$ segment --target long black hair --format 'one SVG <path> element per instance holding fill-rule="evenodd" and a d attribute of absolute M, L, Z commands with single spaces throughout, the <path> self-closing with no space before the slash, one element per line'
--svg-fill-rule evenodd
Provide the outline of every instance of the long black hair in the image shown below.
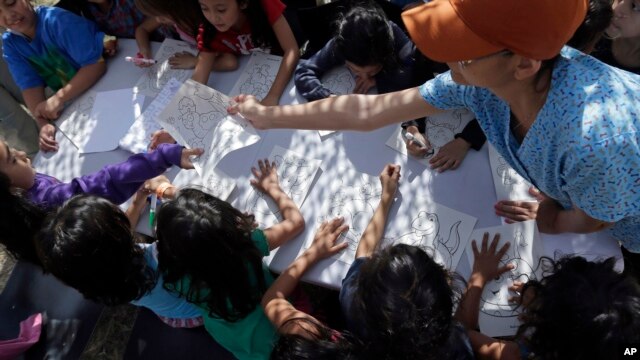
<path fill-rule="evenodd" d="M 148 266 L 144 256 L 144 250 L 135 243 L 135 236 L 127 217 L 120 208 L 104 198 L 91 195 L 79 195 L 72 198 L 48 218 L 37 238 L 36 245 L 45 270 L 51 273 L 68 285 L 76 289 L 87 298 L 110 305 L 124 304 L 140 298 L 149 292 L 155 286 L 157 279 L 155 271 Z"/>
<path fill-rule="evenodd" d="M 201 23 L 206 22 L 197 0 L 183 0 L 179 1 L 171 0 L 135 0 L 135 5 L 145 16 L 150 17 L 159 16 L 166 17 L 170 17 L 182 31 L 188 34 L 196 39 L 198 32 L 198 28 Z"/>
<path fill-rule="evenodd" d="M 163 204 L 157 214 L 156 234 L 158 239 L 159 268 L 164 278 L 166 290 L 180 292 L 189 302 L 206 304 L 210 316 L 221 318 L 228 321 L 236 321 L 245 317 L 258 306 L 267 287 L 263 271 L 262 259 L 263 255 L 253 242 L 251 236 L 254 226 L 254 218 L 239 211 L 228 203 L 197 189 L 185 189 L 180 191 L 178 197 L 174 200 Z M 190 284 L 186 289 L 185 280 Z"/>
<path fill-rule="evenodd" d="M 246 15 L 251 27 L 251 40 L 254 47 L 269 48 L 273 54 L 281 54 L 282 50 L 260 0 L 235 0 L 240 8 L 246 7 L 242 10 Z M 205 19 L 201 24 L 199 28 L 197 37 L 198 47 L 202 49 L 209 49 L 209 45 L 215 37 L 217 33 L 216 29 L 210 22 Z"/>
<path fill-rule="evenodd" d="M 12 189 L 10 180 L 6 174 L 0 172 L 0 243 L 4 245 L 10 255 L 16 259 L 30 262 L 37 265 L 41 265 L 40 261 L 37 256 L 34 241 L 35 235 L 40 229 L 46 216 L 46 211 L 30 201 L 23 195 L 23 191 L 19 189 Z"/>

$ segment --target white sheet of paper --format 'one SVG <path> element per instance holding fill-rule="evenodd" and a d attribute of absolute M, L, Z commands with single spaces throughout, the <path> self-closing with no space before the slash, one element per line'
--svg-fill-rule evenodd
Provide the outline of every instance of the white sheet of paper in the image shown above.
<path fill-rule="evenodd" d="M 340 66 L 332 69 L 325 73 L 321 79 L 323 86 L 330 90 L 333 94 L 340 95 L 344 95 L 353 93 L 356 84 L 353 76 L 348 69 L 344 66 Z"/>
<path fill-rule="evenodd" d="M 234 179 L 219 169 L 214 169 L 210 171 L 205 179 L 198 174 L 192 174 L 195 172 L 188 170 L 183 170 L 179 172 L 173 182 L 177 184 L 189 184 L 186 186 L 193 186 L 197 188 L 203 187 L 202 190 L 223 200 L 227 200 L 235 188 L 236 186 L 236 179 Z"/>
<path fill-rule="evenodd" d="M 347 248 L 333 257 L 350 265 L 354 260 L 356 250 L 363 233 L 369 223 L 380 200 L 382 188 L 378 177 L 358 172 L 350 168 L 346 168 L 339 171 L 342 176 L 331 183 L 329 193 L 322 207 L 321 214 L 316 223 L 317 228 L 324 221 L 331 220 L 337 217 L 343 217 L 349 229 L 339 237 L 338 243 L 345 242 L 349 244 Z M 306 249 L 311 246 L 316 231 L 312 231 L 304 244 Z"/>
<path fill-rule="evenodd" d="M 65 108 L 56 122 L 56 127 L 61 134 L 56 136 L 66 136 L 78 150 L 79 148 L 79 143 L 83 141 L 83 135 L 87 135 L 84 132 L 88 129 L 94 129 L 96 120 L 90 118 L 94 103 L 95 103 L 96 93 L 95 91 L 89 90 L 81 95 Z"/>
<path fill-rule="evenodd" d="M 172 77 L 182 83 L 191 77 L 194 69 L 171 69 L 169 62 L 169 58 L 176 53 L 185 51 L 195 55 L 198 53 L 196 48 L 183 41 L 171 39 L 165 39 L 160 48 L 157 52 L 154 57 L 157 63 L 148 68 L 135 85 L 135 91 L 146 96 L 155 97 Z"/>
<path fill-rule="evenodd" d="M 303 204 L 320 169 L 321 161 L 305 157 L 283 148 L 279 146 L 275 146 L 268 158 L 271 161 L 276 163 L 278 176 L 281 188 L 294 202 L 300 208 Z M 265 194 L 254 188 L 253 187 L 239 207 L 254 215 L 261 228 L 265 228 L 274 225 L 282 219 L 278 208 L 275 202 Z"/>
<path fill-rule="evenodd" d="M 436 203 L 427 198 L 413 197 L 406 197 L 399 206 L 398 213 L 405 216 L 397 216 L 394 220 L 394 225 L 385 236 L 384 245 L 387 246 L 400 243 L 422 247 L 429 254 L 434 257 L 436 261 L 451 270 L 455 270 L 466 247 L 477 220 L 476 218 Z"/>
<path fill-rule="evenodd" d="M 133 93 L 133 89 L 129 88 L 95 93 L 95 97 L 88 93 L 87 97 L 77 98 L 78 103 L 74 102 L 68 109 L 73 113 L 60 124 L 60 130 L 74 143 L 81 153 L 88 153 L 110 151 L 117 148 L 119 141 L 129 128 L 136 118 L 140 114 L 144 97 Z M 85 115 L 91 107 L 89 115 Z"/>
<path fill-rule="evenodd" d="M 511 263 L 516 266 L 512 271 L 502 274 L 498 279 L 491 281 L 486 285 L 482 295 L 480 310 L 481 319 L 480 324 L 481 332 L 490 336 L 511 336 L 516 333 L 518 322 L 517 317 L 520 312 L 516 305 L 508 301 L 509 297 L 514 295 L 509 292 L 508 287 L 512 285 L 515 280 L 526 282 L 530 279 L 540 278 L 542 272 L 540 258 L 543 254 L 542 241 L 538 232 L 535 220 L 500 226 L 475 230 L 470 238 L 474 240 L 480 249 L 484 232 L 489 232 L 489 245 L 496 233 L 500 233 L 500 239 L 498 245 L 498 250 L 506 242 L 512 243 L 501 262 L 501 266 Z M 473 267 L 474 258 L 471 241 L 470 241 L 466 251 L 469 262 Z"/>
<path fill-rule="evenodd" d="M 250 94 L 261 100 L 267 95 L 277 74 L 282 58 L 282 57 L 265 53 L 260 51 L 255 51 L 251 53 L 251 57 L 237 81 L 228 95 L 232 97 L 241 94 Z"/>
<path fill-rule="evenodd" d="M 434 151 L 429 156 L 422 158 L 417 158 L 413 156 L 409 156 L 405 143 L 406 141 L 402 134 L 402 130 L 399 126 L 386 142 L 386 145 L 395 150 L 428 167 L 429 167 L 429 160 L 438 153 L 441 147 L 454 139 L 454 135 L 461 132 L 464 128 L 474 117 L 473 113 L 465 109 L 457 109 L 426 117 L 426 135 Z"/>
<path fill-rule="evenodd" d="M 495 149 L 493 146 L 489 145 L 489 156 L 496 194 L 498 200 L 537 201 L 534 197 L 529 194 L 529 189 L 532 185 L 516 172 L 507 162 Z"/>
<path fill-rule="evenodd" d="M 133 153 L 140 153 L 146 151 L 152 134 L 163 127 L 155 120 L 161 111 L 165 109 L 182 84 L 178 80 L 171 78 L 160 92 L 144 111 L 141 115 L 137 117 L 125 136 L 119 142 L 120 147 Z"/>
<path fill-rule="evenodd" d="M 230 101 L 227 96 L 213 89 L 192 80 L 187 80 L 180 88 L 166 108 L 159 115 L 157 120 L 179 143 L 192 148 L 202 148 L 206 151 L 198 158 L 193 160 L 194 166 L 200 175 L 206 179 L 209 175 L 208 171 L 212 170 L 225 155 L 233 151 L 256 143 L 261 138 L 249 122 L 238 116 L 228 115 L 226 109 Z"/>

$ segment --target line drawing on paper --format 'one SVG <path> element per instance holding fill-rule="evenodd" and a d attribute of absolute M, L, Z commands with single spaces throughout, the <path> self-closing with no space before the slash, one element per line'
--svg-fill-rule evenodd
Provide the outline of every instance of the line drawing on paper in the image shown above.
<path fill-rule="evenodd" d="M 488 149 L 491 168 L 497 200 L 508 200 L 531 201 L 536 201 L 535 197 L 529 194 L 529 189 L 532 185 L 511 166 L 503 156 L 501 156 L 493 146 L 489 145 Z"/>
<path fill-rule="evenodd" d="M 311 184 L 319 169 L 320 161 L 306 158 L 278 146 L 276 146 L 269 157 L 269 161 L 275 162 L 281 189 L 300 207 L 309 191 Z M 251 213 L 256 217 L 256 221 L 264 227 L 270 226 L 282 220 L 282 216 L 275 202 L 266 194 L 254 188 L 252 188 L 245 201 L 244 206 L 245 211 Z"/>
<path fill-rule="evenodd" d="M 179 100 L 178 105 L 179 116 L 177 118 L 173 117 L 169 117 L 166 121 L 177 127 L 181 123 L 185 130 L 183 134 L 187 143 L 192 147 L 198 147 L 203 148 L 205 145 L 205 138 L 212 133 L 226 114 L 226 109 L 220 110 L 222 104 L 215 103 L 211 100 L 207 101 L 212 105 L 213 110 L 206 112 L 199 112 L 193 99 L 185 96 Z"/>
<path fill-rule="evenodd" d="M 229 94 L 231 96 L 242 94 L 247 94 L 254 95 L 257 99 L 262 100 L 268 93 L 279 69 L 282 57 L 265 53 L 260 51 L 253 51 L 249 60 L 243 71 Z"/>
<path fill-rule="evenodd" d="M 80 148 L 95 126 L 96 120 L 91 118 L 92 110 L 96 99 L 97 93 L 93 91 L 89 91 L 84 94 L 71 103 L 63 112 L 58 121 L 60 131 L 61 131 L 73 142 L 76 147 Z"/>
<path fill-rule="evenodd" d="M 160 48 L 153 58 L 158 62 L 147 69 L 135 85 L 136 91 L 146 96 L 156 96 L 172 77 L 181 83 L 190 78 L 193 70 L 189 69 L 172 69 L 169 64 L 169 58 L 179 52 L 188 52 L 194 55 L 197 55 L 197 50 L 186 42 L 172 39 L 165 39 Z"/>
<path fill-rule="evenodd" d="M 271 77 L 272 70 L 271 65 L 267 64 L 262 64 L 262 65 L 252 68 L 249 77 L 250 81 L 245 82 L 241 84 L 240 88 L 240 92 L 244 94 L 253 94 L 257 97 L 261 99 L 265 97 L 269 90 L 272 83 L 276 76 Z"/>
<path fill-rule="evenodd" d="M 341 66 L 330 70 L 322 77 L 322 83 L 324 87 L 330 90 L 333 94 L 338 95 L 343 95 L 352 93 L 355 87 L 355 79 L 349 71 L 345 66 Z"/>

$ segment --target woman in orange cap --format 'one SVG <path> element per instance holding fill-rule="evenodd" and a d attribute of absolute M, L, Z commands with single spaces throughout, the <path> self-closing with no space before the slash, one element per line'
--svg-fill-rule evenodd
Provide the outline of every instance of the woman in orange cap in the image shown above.
<path fill-rule="evenodd" d="M 588 6 L 588 0 L 487 0 L 483 1 L 435 0 L 402 13 L 403 19 L 414 42 L 425 55 L 436 61 L 446 62 L 451 70 L 417 88 L 380 95 L 348 95 L 300 105 L 264 107 L 250 96 L 239 96 L 229 112 L 241 114 L 259 128 L 341 129 L 372 130 L 389 124 L 436 113 L 442 110 L 465 107 L 474 112 L 489 141 L 517 172 L 542 191 L 537 215 L 520 203 L 498 203 L 497 214 L 515 220 L 537 216 L 538 228 L 545 233 L 588 233 L 610 228 L 616 238 L 630 251 L 640 253 L 640 148 L 638 136 L 640 105 L 640 78 L 603 64 L 575 50 L 563 47 L 583 20 Z"/>

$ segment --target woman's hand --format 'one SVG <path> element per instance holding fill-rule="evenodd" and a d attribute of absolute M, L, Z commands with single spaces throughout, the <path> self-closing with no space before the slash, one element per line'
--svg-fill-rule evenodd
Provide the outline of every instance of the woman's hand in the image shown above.
<path fill-rule="evenodd" d="M 511 223 L 536 219 L 538 215 L 540 202 L 547 197 L 536 188 L 532 186 L 529 190 L 529 194 L 535 197 L 536 201 L 522 201 L 502 200 L 497 202 L 494 206 L 496 215 L 505 218 L 505 222 L 510 224 Z"/>
<path fill-rule="evenodd" d="M 269 128 L 269 122 L 261 118 L 266 107 L 259 102 L 253 95 L 239 95 L 233 98 L 233 103 L 227 108 L 228 114 L 235 115 L 237 114 L 242 116 L 247 120 L 252 123 L 252 125 L 258 129 L 265 129 Z"/>

